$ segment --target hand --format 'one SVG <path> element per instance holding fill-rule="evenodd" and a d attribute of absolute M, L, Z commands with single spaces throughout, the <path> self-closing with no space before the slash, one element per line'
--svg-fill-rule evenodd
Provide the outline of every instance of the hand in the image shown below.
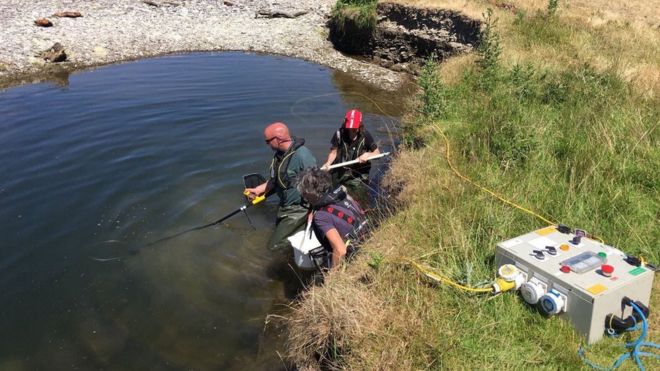
<path fill-rule="evenodd" d="M 359 163 L 363 163 L 367 162 L 370 157 L 371 157 L 369 153 L 365 153 L 358 157 L 358 159 Z"/>
<path fill-rule="evenodd" d="M 331 164 L 326 163 L 322 165 L 320 169 L 326 171 L 329 169 L 330 165 Z"/>
<path fill-rule="evenodd" d="M 244 191 L 244 195 L 246 195 L 249 200 L 254 200 L 257 196 L 256 188 L 246 188 Z"/>

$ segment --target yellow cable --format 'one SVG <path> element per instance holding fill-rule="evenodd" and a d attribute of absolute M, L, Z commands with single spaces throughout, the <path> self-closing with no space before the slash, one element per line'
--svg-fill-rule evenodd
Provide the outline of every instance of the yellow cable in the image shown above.
<path fill-rule="evenodd" d="M 445 142 L 446 148 L 445 154 L 446 160 L 448 164 L 451 169 L 457 176 L 483 191 L 488 193 L 499 200 L 508 205 L 512 206 L 530 214 L 536 217 L 550 225 L 557 225 L 557 223 L 551 221 L 537 213 L 534 212 L 515 203 L 506 199 L 492 191 L 474 182 L 470 179 L 461 174 L 453 165 L 450 158 L 450 148 L 449 141 L 445 134 L 442 131 L 438 130 Z"/>
<path fill-rule="evenodd" d="M 604 245 L 605 241 L 599 237 L 598 236 L 589 234 L 587 237 L 597 240 Z"/>
<path fill-rule="evenodd" d="M 491 293 L 493 292 L 492 288 L 474 288 L 465 286 L 458 283 L 437 272 L 433 271 L 431 268 L 425 267 L 410 259 L 404 259 L 402 260 L 409 263 L 416 269 L 428 277 L 436 281 L 447 284 L 456 288 L 466 291 L 470 292 Z"/>
<path fill-rule="evenodd" d="M 451 170 L 460 178 L 496 198 L 506 204 L 514 207 L 534 216 L 552 226 L 557 226 L 559 223 L 553 222 L 539 214 L 534 212 L 515 203 L 506 199 L 492 191 L 474 182 L 470 179 L 460 173 L 453 165 L 450 158 L 450 146 L 449 141 L 446 135 L 440 130 L 437 130 L 443 138 L 445 142 L 445 157 L 448 164 Z M 605 241 L 599 237 L 595 235 L 588 235 L 588 237 L 597 240 L 601 243 L 605 244 Z"/>

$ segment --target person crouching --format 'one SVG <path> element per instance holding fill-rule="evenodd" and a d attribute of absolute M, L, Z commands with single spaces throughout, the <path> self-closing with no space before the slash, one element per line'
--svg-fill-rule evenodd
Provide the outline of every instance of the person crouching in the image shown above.
<path fill-rule="evenodd" d="M 325 257 L 323 266 L 318 268 L 332 268 L 338 266 L 346 254 L 351 252 L 355 244 L 364 235 L 366 222 L 366 218 L 364 212 L 358 203 L 347 194 L 344 187 L 332 188 L 332 176 L 327 172 L 315 167 L 301 170 L 298 177 L 296 186 L 302 197 L 310 204 L 311 212 L 309 216 L 312 220 L 314 231 L 322 246 Z"/>

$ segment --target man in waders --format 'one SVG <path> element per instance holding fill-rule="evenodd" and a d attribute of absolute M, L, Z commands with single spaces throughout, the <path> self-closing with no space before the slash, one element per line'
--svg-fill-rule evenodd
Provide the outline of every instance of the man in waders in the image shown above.
<path fill-rule="evenodd" d="M 304 227 L 307 208 L 302 205 L 301 195 L 295 186 L 297 176 L 303 169 L 316 166 L 316 159 L 308 148 L 304 146 L 304 139 L 290 136 L 287 126 L 280 122 L 275 122 L 266 127 L 264 131 L 265 142 L 275 153 L 271 163 L 270 176 L 268 181 L 254 188 L 246 188 L 251 199 L 266 193 L 276 192 L 280 200 L 275 230 L 268 244 L 269 249 L 274 250 L 286 249 L 291 246 L 286 238 Z"/>
<path fill-rule="evenodd" d="M 380 153 L 377 145 L 370 134 L 362 124 L 362 113 L 356 109 L 347 111 L 344 122 L 340 129 L 336 131 L 331 140 L 331 149 L 327 159 L 321 169 L 326 169 L 334 163 L 338 163 L 355 160 L 359 160 L 358 164 L 332 170 L 333 182 L 334 186 L 342 185 L 346 186 L 350 193 L 361 199 L 365 191 L 364 186 L 368 184 L 371 165 L 367 160 L 369 158 Z"/>

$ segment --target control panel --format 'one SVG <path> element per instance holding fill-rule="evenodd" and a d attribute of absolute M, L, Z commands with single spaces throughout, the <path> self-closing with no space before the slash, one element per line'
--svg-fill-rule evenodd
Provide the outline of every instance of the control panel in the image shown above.
<path fill-rule="evenodd" d="M 519 290 L 523 299 L 529 304 L 538 306 L 541 311 L 548 315 L 557 315 L 570 321 L 577 331 L 583 334 L 590 344 L 602 338 L 606 329 L 611 328 L 613 319 L 625 319 L 632 315 L 631 307 L 622 305 L 623 300 L 632 300 L 645 306 L 649 305 L 655 271 L 640 263 L 639 259 L 629 257 L 621 251 L 591 238 L 583 231 L 579 230 L 574 231 L 564 226 L 557 227 L 551 226 L 497 244 L 495 260 L 498 268 L 509 264 L 515 266 L 520 273 L 520 280 Z"/>

